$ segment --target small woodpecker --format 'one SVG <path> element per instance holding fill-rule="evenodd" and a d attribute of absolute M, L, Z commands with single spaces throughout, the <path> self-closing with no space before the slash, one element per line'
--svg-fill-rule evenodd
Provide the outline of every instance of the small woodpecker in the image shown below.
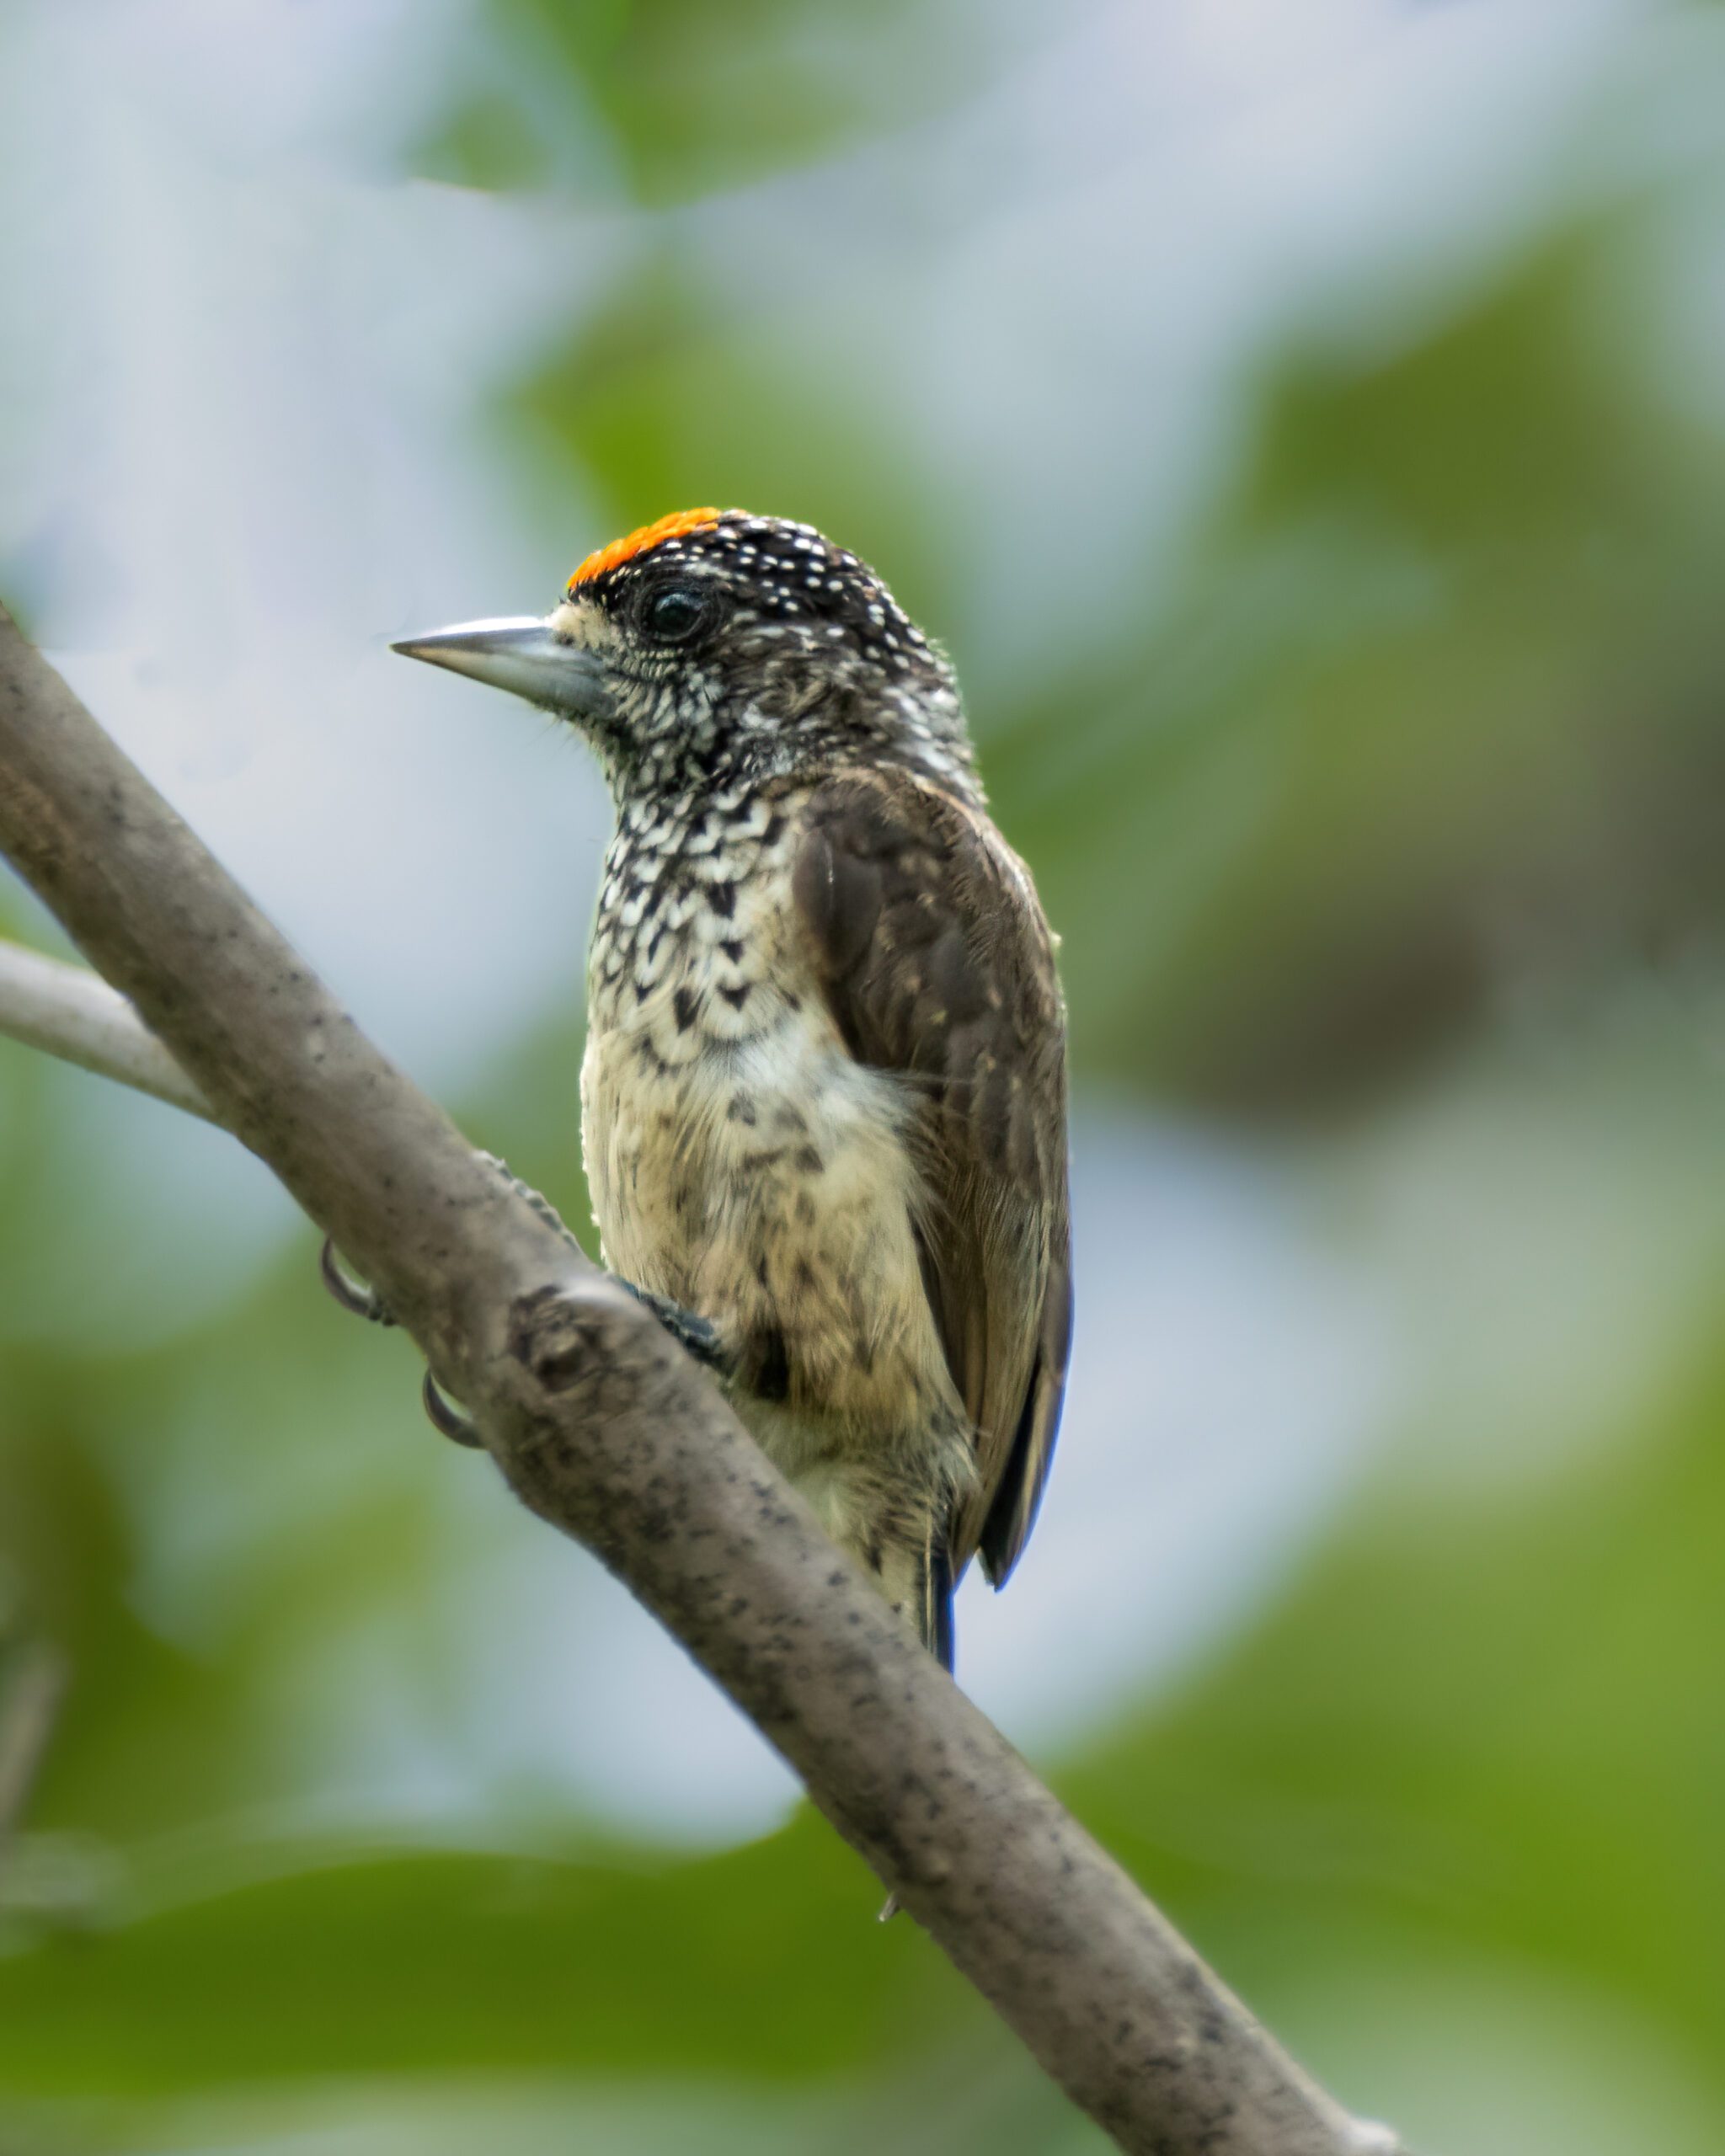
<path fill-rule="evenodd" d="M 590 951 L 588 1039 L 581 1075 L 583 1147 L 605 1261 L 716 1371 L 757 1441 L 950 1669 L 953 1589 L 973 1555 L 997 1588 L 1010 1574 L 1033 1525 L 1053 1452 L 1066 1373 L 1071 1313 L 1064 1015 L 1049 933 L 1028 872 L 988 818 L 953 668 L 864 563 L 804 524 L 704 507 L 664 517 L 587 557 L 547 617 L 476 622 L 396 644 L 395 650 L 511 691 L 573 723 L 599 755 L 617 808 Z"/>

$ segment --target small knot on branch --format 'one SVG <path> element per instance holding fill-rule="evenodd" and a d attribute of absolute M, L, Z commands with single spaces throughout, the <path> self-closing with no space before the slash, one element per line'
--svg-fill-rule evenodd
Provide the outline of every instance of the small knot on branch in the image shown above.
<path fill-rule="evenodd" d="M 637 1403 L 647 1367 L 644 1331 L 652 1321 L 612 1291 L 546 1287 L 521 1296 L 511 1307 L 507 1337 L 508 1354 L 522 1367 L 537 1390 L 560 1399 L 577 1395 L 587 1412 L 601 1417 L 623 1414 Z"/>

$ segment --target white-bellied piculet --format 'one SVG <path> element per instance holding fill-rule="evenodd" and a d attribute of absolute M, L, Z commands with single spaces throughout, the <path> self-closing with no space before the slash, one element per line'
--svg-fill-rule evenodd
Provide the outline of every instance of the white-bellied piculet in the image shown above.
<path fill-rule="evenodd" d="M 950 1667 L 952 1589 L 973 1556 L 1002 1585 L 1030 1533 L 1051 1460 L 1066 1371 L 1071 1315 L 1065 1024 L 1050 936 L 1028 873 L 989 819 L 953 668 L 866 565 L 804 524 L 706 508 L 666 516 L 588 557 L 547 617 L 467 623 L 395 648 L 515 692 L 571 722 L 598 754 L 617 805 L 590 948 L 581 1134 L 604 1258 L 719 1375 L 744 1422 L 825 1524 Z"/>

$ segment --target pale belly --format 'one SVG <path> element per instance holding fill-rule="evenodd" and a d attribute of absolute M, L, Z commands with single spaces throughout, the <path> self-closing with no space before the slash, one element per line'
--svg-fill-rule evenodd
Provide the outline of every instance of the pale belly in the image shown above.
<path fill-rule="evenodd" d="M 854 1063 L 821 1011 L 762 995 L 746 1035 L 668 1034 L 650 1008 L 591 1035 L 583 1070 L 584 1143 L 595 1211 L 610 1267 L 710 1320 L 745 1363 L 737 1403 L 766 1449 L 819 1499 L 824 1465 L 927 1442 L 932 1429 L 954 1430 L 962 1418 L 924 1289 L 912 1222 L 921 1193 L 906 1137 L 907 1100 L 893 1078 Z"/>

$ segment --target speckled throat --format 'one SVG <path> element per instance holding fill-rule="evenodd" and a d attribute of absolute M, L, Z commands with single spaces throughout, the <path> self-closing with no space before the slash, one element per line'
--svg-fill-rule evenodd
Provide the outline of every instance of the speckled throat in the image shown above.
<path fill-rule="evenodd" d="M 725 778 L 624 795 L 606 857 L 590 958 L 590 1001 L 592 1023 L 621 1025 L 674 974 L 672 1024 L 685 1034 L 716 1011 L 721 1032 L 737 1033 L 769 954 L 758 947 L 765 884 L 780 887 L 788 875 L 791 815 L 813 782 L 786 773 Z"/>

